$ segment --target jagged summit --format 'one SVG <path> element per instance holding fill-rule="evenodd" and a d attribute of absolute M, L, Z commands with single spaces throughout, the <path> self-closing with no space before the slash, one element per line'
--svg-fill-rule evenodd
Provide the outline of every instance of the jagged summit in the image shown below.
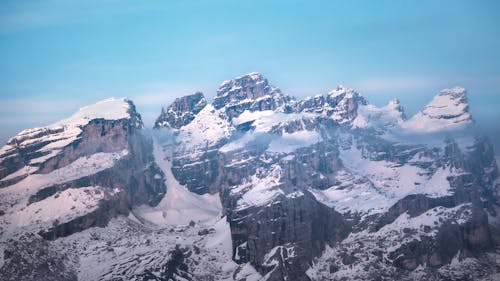
<path fill-rule="evenodd" d="M 260 73 L 254 72 L 241 76 L 223 82 L 217 91 L 217 95 L 214 99 L 212 103 L 215 109 L 223 110 L 229 119 L 239 116 L 244 110 L 254 111 L 273 110 L 286 111 L 291 109 L 285 107 L 291 99 L 288 95 L 284 95 L 280 89 L 270 84 L 267 79 L 263 77 Z"/>
<path fill-rule="evenodd" d="M 229 88 L 236 84 L 243 84 L 252 81 L 263 83 L 263 82 L 267 83 L 267 80 L 261 73 L 257 72 L 252 72 L 247 74 L 239 76 L 238 76 L 230 80 L 226 80 L 221 83 L 219 87 L 218 92 L 219 94 L 219 91 L 222 92 L 229 87 Z"/>
<path fill-rule="evenodd" d="M 242 101 L 249 100 L 254 100 L 267 95 L 271 95 L 282 92 L 279 89 L 269 84 L 268 80 L 263 77 L 260 73 L 253 72 L 246 75 L 240 76 L 230 80 L 224 81 L 217 90 L 217 94 L 212 103 L 217 110 L 225 106 L 230 106 Z"/>
<path fill-rule="evenodd" d="M 431 132 L 449 130 L 456 130 L 463 129 L 470 125 L 475 124 L 469 112 L 469 109 L 466 90 L 460 87 L 453 87 L 455 88 L 441 90 L 424 108 L 405 123 L 405 128 L 415 131 L 427 132 Z"/>
<path fill-rule="evenodd" d="M 340 125 L 352 125 L 357 128 L 378 127 L 381 132 L 398 124 L 405 130 L 429 132 L 461 128 L 465 125 L 473 122 L 468 110 L 467 98 L 465 89 L 458 87 L 443 90 L 420 112 L 408 120 L 403 107 L 398 99 L 393 99 L 385 106 L 380 108 L 370 104 L 362 95 L 350 88 L 340 85 L 326 94 L 310 97 L 300 100 L 282 93 L 280 89 L 270 84 L 268 80 L 261 74 L 257 72 L 252 72 L 221 83 L 216 96 L 210 105 L 218 112 L 208 112 L 203 115 L 217 114 L 221 118 L 230 122 L 246 111 L 251 112 L 271 111 L 286 113 L 311 113 L 331 120 Z M 164 127 L 179 129 L 193 121 L 195 117 L 207 104 L 206 100 L 201 93 L 196 93 L 175 100 L 167 109 L 162 111 L 155 123 L 155 128 Z"/>
<path fill-rule="evenodd" d="M 328 96 L 336 97 L 341 95 L 350 98 L 354 96 L 361 96 L 360 94 L 355 91 L 351 88 L 346 87 L 343 85 L 338 85 L 337 87 L 329 92 L 328 91 Z"/>
<path fill-rule="evenodd" d="M 298 102 L 297 111 L 302 112 L 316 113 L 329 117 L 339 124 L 345 124 L 349 123 L 356 118 L 359 105 L 366 105 L 367 103 L 364 97 L 352 89 L 340 85 L 335 89 L 324 95 L 318 95 L 312 98 L 309 97 L 303 100 Z"/>
<path fill-rule="evenodd" d="M 177 129 L 190 123 L 195 117 L 207 104 L 207 102 L 202 92 L 196 92 L 196 93 L 175 99 L 173 103 L 168 107 L 166 112 L 163 107 L 162 112 L 155 122 L 154 126 L 155 128 L 164 127 L 168 127 L 172 128 Z"/>

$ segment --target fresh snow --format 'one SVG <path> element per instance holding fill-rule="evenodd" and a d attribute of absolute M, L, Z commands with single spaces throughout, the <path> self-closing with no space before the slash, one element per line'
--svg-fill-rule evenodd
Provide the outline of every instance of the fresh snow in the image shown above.
<path fill-rule="evenodd" d="M 471 217 L 471 212 L 465 213 L 460 211 L 464 208 L 470 208 L 473 206 L 469 203 L 464 204 L 451 208 L 447 208 L 439 206 L 431 209 L 416 217 L 412 217 L 407 213 L 402 214 L 393 222 L 381 228 L 378 232 L 379 236 L 386 236 L 392 235 L 396 232 L 402 232 L 406 228 L 417 229 L 421 231 L 418 235 L 414 234 L 417 238 L 422 235 L 433 236 L 438 233 L 437 227 L 445 222 L 439 218 L 451 218 L 456 217 L 453 223 L 460 224 L 465 224 Z M 433 229 L 427 233 L 423 230 L 426 226 Z"/>
<path fill-rule="evenodd" d="M 263 281 L 262 276 L 256 271 L 254 267 L 249 264 L 251 263 L 247 263 L 243 265 L 239 271 L 237 271 L 234 277 L 234 280 L 238 280 L 255 281 Z"/>
<path fill-rule="evenodd" d="M 340 157 L 345 167 L 369 179 L 381 193 L 390 198 L 401 198 L 409 194 L 416 193 L 422 193 L 431 195 L 436 197 L 450 195 L 450 187 L 449 183 L 446 179 L 452 172 L 448 169 L 439 169 L 430 177 L 426 175 L 427 171 L 419 167 L 408 164 L 401 165 L 383 160 L 379 161 L 370 160 L 363 155 L 361 150 L 354 143 L 348 150 L 340 149 Z"/>
<path fill-rule="evenodd" d="M 359 213 L 368 214 L 381 213 L 391 206 L 397 200 L 388 198 L 378 192 L 371 182 L 368 181 L 354 175 L 346 171 L 338 171 L 336 178 L 341 184 L 324 190 L 312 189 L 308 189 L 315 197 L 318 201 L 332 208 L 341 213 Z"/>
<path fill-rule="evenodd" d="M 369 267 L 374 263 L 380 264 L 384 268 L 384 264 L 392 262 L 388 254 L 398 249 L 403 245 L 416 239 L 420 240 L 422 236 L 434 236 L 438 233 L 438 229 L 445 223 L 459 224 L 463 224 L 471 219 L 471 203 L 465 203 L 452 208 L 447 208 L 439 206 L 428 210 L 419 216 L 411 217 L 406 213 L 402 214 L 391 223 L 386 225 L 374 232 L 368 229 L 358 232 L 353 232 L 345 239 L 339 243 L 332 246 L 327 245 L 322 255 L 314 261 L 313 265 L 306 272 L 309 277 L 313 280 L 340 280 L 344 279 L 351 280 L 371 280 L 370 272 L 363 269 Z M 356 264 L 349 265 L 345 265 L 337 258 L 346 254 L 353 255 L 357 260 Z M 338 266 L 338 270 L 331 274 L 329 268 L 332 265 Z M 383 254 L 382 259 L 373 253 L 377 251 Z M 386 270 L 394 270 L 393 266 L 387 266 Z M 381 259 L 386 262 L 382 263 Z"/>
<path fill-rule="evenodd" d="M 312 145 L 323 140 L 317 131 L 311 131 L 303 130 L 292 133 L 287 133 L 282 130 L 278 132 L 273 132 L 273 129 L 282 127 L 290 122 L 299 121 L 303 123 L 304 118 L 312 118 L 317 115 L 310 113 L 295 113 L 287 114 L 269 110 L 263 111 L 257 111 L 251 112 L 247 110 L 231 121 L 234 127 L 247 122 L 252 122 L 253 130 L 247 132 L 242 136 L 228 143 L 220 148 L 220 152 L 225 153 L 245 148 L 247 144 L 257 141 L 261 141 L 265 139 L 271 140 L 268 149 L 269 152 L 284 153 L 292 152 L 298 148 Z"/>
<path fill-rule="evenodd" d="M 232 261 L 231 234 L 230 229 L 225 217 L 218 219 L 210 226 L 205 225 L 183 226 L 171 226 L 165 227 L 154 225 L 141 224 L 134 220 L 121 216 L 110 221 L 106 228 L 91 228 L 51 242 L 51 246 L 62 252 L 66 252 L 71 248 L 71 255 L 76 256 L 78 273 L 78 280 L 112 280 L 116 279 L 135 280 L 138 274 L 142 274 L 147 271 L 158 276 L 162 267 L 169 259 L 171 253 L 177 245 L 190 251 L 189 258 L 184 259 L 189 269 L 189 273 L 193 274 L 195 280 L 201 280 L 205 277 L 210 276 L 222 281 L 234 280 L 233 276 L 247 277 L 246 281 L 255 280 L 261 280 L 262 276 L 249 264 L 239 265 Z M 201 236 L 197 233 L 208 227 L 212 228 L 208 234 Z"/>
<path fill-rule="evenodd" d="M 33 166 L 25 166 L 16 171 L 1 179 L 1 181 L 5 181 L 13 179 L 30 174 L 38 170 L 38 168 Z"/>
<path fill-rule="evenodd" d="M 47 161 L 60 153 L 62 149 L 77 140 L 82 131 L 82 127 L 93 119 L 102 118 L 108 120 L 116 120 L 130 118 L 129 111 L 131 106 L 126 98 L 111 98 L 84 107 L 70 117 L 48 126 L 25 130 L 16 135 L 11 141 L 15 141 L 17 147 L 22 147 L 44 142 L 48 143 L 36 151 L 44 155 L 30 160 L 30 165 L 34 167 L 27 170 L 32 173 L 37 170 L 36 166 Z M 13 145 L 5 145 L 0 151 L 0 157 L 15 148 Z M 12 174 L 9 178 L 13 178 Z"/>
<path fill-rule="evenodd" d="M 130 108 L 130 104 L 126 98 L 112 98 L 103 100 L 91 105 L 86 106 L 81 108 L 74 114 L 70 117 L 66 119 L 59 121 L 52 126 L 65 126 L 69 125 L 73 126 L 78 125 L 86 125 L 90 120 L 97 119 L 114 120 L 125 119 L 130 117 L 129 112 Z"/>
<path fill-rule="evenodd" d="M 285 124 L 294 121 L 301 120 L 305 118 L 314 118 L 318 114 L 308 113 L 285 113 L 277 112 L 269 110 L 261 111 L 255 111 L 251 112 L 246 110 L 241 114 L 232 120 L 232 124 L 236 126 L 248 122 L 253 121 L 252 126 L 255 126 L 254 132 L 263 133 L 269 133 L 275 127 L 281 124 Z"/>
<path fill-rule="evenodd" d="M 30 165 L 34 165 L 46 162 L 49 159 L 57 155 L 62 151 L 58 149 L 56 149 L 51 151 L 50 152 L 43 156 L 30 160 Z M 31 167 L 35 168 L 32 166 L 31 166 Z"/>
<path fill-rule="evenodd" d="M 0 189 L 0 206 L 11 206 L 8 213 L 0 218 L 4 220 L 16 220 L 15 214 L 20 211 L 27 205 L 29 197 L 43 188 L 51 185 L 64 183 L 73 180 L 91 175 L 108 168 L 112 167 L 117 160 L 127 155 L 129 151 L 123 150 L 124 151 L 112 153 L 96 153 L 86 157 L 82 157 L 63 167 L 46 174 L 31 174 L 16 184 Z M 45 205 L 43 209 L 51 209 L 53 205 Z M 40 202 L 46 202 L 44 200 Z"/>
<path fill-rule="evenodd" d="M 105 189 L 97 186 L 91 186 L 89 187 L 83 187 L 67 189 L 55 195 L 38 202 L 32 203 L 11 216 L 11 220 L 16 227 L 25 227 L 37 222 L 46 226 L 56 222 L 60 223 L 64 223 L 91 212 L 97 208 L 99 203 L 105 196 Z"/>
<path fill-rule="evenodd" d="M 239 186 L 235 187 L 230 192 L 234 194 L 239 193 L 243 195 L 237 202 L 238 207 L 236 208 L 239 210 L 254 206 L 259 206 L 267 204 L 273 201 L 273 199 L 280 195 L 285 194 L 279 187 L 282 170 L 279 165 L 273 165 L 267 172 L 261 171 L 261 173 L 265 173 L 265 176 L 252 175 L 248 182 L 246 182 Z"/>
<path fill-rule="evenodd" d="M 410 163 L 401 165 L 386 161 L 377 161 L 366 158 L 354 142 L 350 147 L 339 150 L 341 159 L 346 169 L 338 171 L 336 177 L 339 184 L 324 190 L 309 189 L 318 201 L 342 213 L 353 212 L 366 215 L 383 212 L 399 200 L 410 194 L 425 194 L 430 197 L 440 197 L 452 194 L 451 187 L 447 177 L 459 174 L 457 171 L 453 171 L 448 167 L 438 168 L 432 173 Z"/>
<path fill-rule="evenodd" d="M 218 194 L 209 194 L 199 195 L 191 192 L 177 181 L 171 171 L 172 143 L 165 143 L 165 151 L 159 141 L 155 136 L 153 151 L 156 162 L 165 174 L 167 190 L 166 194 L 160 203 L 156 207 L 151 207 L 146 205 L 140 206 L 134 209 L 134 214 L 144 219 L 157 225 L 187 225 L 192 221 L 198 223 L 207 224 L 220 217 L 222 212 L 222 208 Z"/>
<path fill-rule="evenodd" d="M 405 122 L 401 125 L 401 128 L 410 131 L 428 133 L 440 131 L 461 130 L 474 123 L 468 110 L 468 104 L 466 98 L 466 91 L 462 88 L 456 87 L 451 89 L 444 89 L 437 95 L 433 99 L 424 109 L 416 114 L 409 120 Z"/>
<path fill-rule="evenodd" d="M 202 109 L 196 116 L 194 120 L 187 125 L 182 127 L 179 132 L 178 140 L 182 142 L 183 147 L 186 151 L 190 151 L 198 149 L 203 149 L 208 146 L 209 147 L 218 144 L 221 140 L 230 136 L 231 130 L 228 121 L 220 117 L 220 112 L 216 110 L 210 103 Z"/>

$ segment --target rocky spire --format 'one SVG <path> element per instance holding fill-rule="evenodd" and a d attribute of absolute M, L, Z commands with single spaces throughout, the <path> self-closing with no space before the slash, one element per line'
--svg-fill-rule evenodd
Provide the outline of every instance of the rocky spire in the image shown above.
<path fill-rule="evenodd" d="M 160 115 L 157 119 L 155 123 L 155 128 L 164 127 L 168 127 L 177 129 L 190 123 L 194 119 L 196 114 L 200 112 L 207 104 L 207 102 L 202 92 L 197 92 L 194 94 L 185 96 L 177 99 L 168 107 L 167 112 L 162 106 L 162 111 Z"/>

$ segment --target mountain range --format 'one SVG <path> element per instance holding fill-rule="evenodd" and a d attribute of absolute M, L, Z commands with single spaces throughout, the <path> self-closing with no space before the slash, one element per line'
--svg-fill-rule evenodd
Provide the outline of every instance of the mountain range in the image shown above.
<path fill-rule="evenodd" d="M 458 87 L 441 90 L 422 110 L 408 117 L 398 99 L 391 100 L 383 107 L 376 107 L 354 90 L 341 86 L 325 94 L 299 99 L 282 92 L 259 73 L 250 73 L 222 83 L 211 102 L 200 92 L 178 98 L 161 111 L 152 129 L 146 128 L 132 101 L 125 98 L 111 98 L 82 108 L 70 117 L 49 126 L 25 130 L 13 137 L 0 150 L 0 276 L 2 280 L 357 280 L 500 280 L 499 173 L 492 146 L 469 112 L 466 89 Z"/>

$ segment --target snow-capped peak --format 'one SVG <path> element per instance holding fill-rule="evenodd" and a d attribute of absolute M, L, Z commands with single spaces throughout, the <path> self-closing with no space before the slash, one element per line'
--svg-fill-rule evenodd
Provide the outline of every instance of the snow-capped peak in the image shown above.
<path fill-rule="evenodd" d="M 87 126 L 94 120 L 99 119 L 99 124 L 101 120 L 111 121 L 111 123 L 124 121 L 128 126 L 139 129 L 143 126 L 141 116 L 136 112 L 134 104 L 126 98 L 110 98 L 81 108 L 69 118 L 60 121 L 48 126 L 24 130 L 9 140 L 5 146 L 0 149 L 0 164 L 7 163 L 8 159 L 14 157 L 23 160 L 14 165 L 9 165 L 7 169 L 0 173 L 0 178 L 12 174 L 11 178 L 21 178 L 36 171 L 48 161 L 60 154 L 64 154 L 65 149 L 77 140 L 82 139 L 82 134 Z M 93 149 L 99 149 L 99 142 L 94 142 L 87 151 L 93 151 Z M 101 138 L 109 129 L 99 125 Z M 120 145 L 112 145 L 105 147 L 114 152 Z M 59 165 L 54 164 L 53 168 Z"/>
<path fill-rule="evenodd" d="M 113 120 L 126 119 L 131 117 L 130 113 L 133 106 L 132 102 L 125 98 L 110 98 L 98 102 L 94 104 L 88 105 L 81 108 L 74 114 L 70 117 L 66 119 L 59 121 L 53 125 L 83 125 L 87 124 L 90 120 L 97 119 Z"/>
<path fill-rule="evenodd" d="M 348 98 L 350 98 L 356 95 L 360 95 L 352 89 L 350 88 L 348 88 L 342 85 L 338 85 L 336 88 L 328 93 L 328 96 L 334 98 L 342 95 Z"/>
<path fill-rule="evenodd" d="M 59 121 L 53 124 L 47 126 L 24 130 L 8 141 L 7 143 L 20 143 L 27 139 L 29 139 L 41 135 L 49 134 L 51 132 L 57 132 L 65 128 L 66 133 L 71 132 L 72 135 L 76 135 L 80 133 L 79 127 L 85 126 L 87 124 L 92 120 L 97 119 L 114 120 L 127 119 L 134 117 L 134 125 L 139 128 L 143 127 L 141 117 L 135 110 L 135 106 L 131 101 L 126 98 L 109 98 L 90 105 L 85 106 L 79 109 L 78 111 L 68 118 Z"/>
<path fill-rule="evenodd" d="M 474 122 L 468 110 L 468 103 L 465 89 L 460 87 L 456 87 L 449 89 L 443 89 L 425 106 L 423 110 L 414 115 L 411 119 L 404 123 L 404 127 L 415 131 L 430 132 L 461 129 L 469 125 L 474 123 Z"/>
<path fill-rule="evenodd" d="M 265 79 L 261 73 L 257 72 L 250 72 L 250 73 L 233 78 L 235 79 L 227 80 L 223 81 L 219 87 L 219 89 L 231 84 L 235 82 L 236 81 L 246 80 L 247 79 L 255 81 L 260 80 L 265 80 Z"/>
<path fill-rule="evenodd" d="M 247 101 L 252 101 L 267 96 L 271 96 L 278 93 L 281 93 L 279 89 L 269 84 L 267 79 L 266 79 L 259 73 L 253 72 L 251 73 L 237 77 L 231 80 L 223 82 L 217 91 L 217 95 L 213 102 L 214 107 L 218 109 L 230 105 L 235 105 L 235 104 Z"/>
<path fill-rule="evenodd" d="M 246 110 L 253 111 L 272 110 L 285 111 L 285 105 L 292 99 L 288 96 L 283 94 L 279 88 L 269 84 L 268 80 L 259 73 L 253 72 L 248 74 L 223 82 L 217 91 L 217 95 L 214 99 L 212 103 L 215 109 L 219 110 L 220 109 L 226 114 L 229 119 L 236 117 L 244 111 Z"/>
<path fill-rule="evenodd" d="M 326 95 L 319 95 L 312 98 L 307 98 L 298 103 L 298 112 L 306 112 L 317 113 L 329 117 L 339 124 L 346 124 L 354 120 L 357 114 L 357 110 L 360 105 L 366 105 L 367 101 L 358 93 L 351 89 L 340 85 L 335 89 L 331 91 Z"/>
<path fill-rule="evenodd" d="M 453 87 L 455 88 L 441 90 L 439 94 L 435 96 L 431 102 L 424 108 L 422 112 L 432 118 L 454 119 L 463 115 L 467 114 L 466 118 L 457 118 L 460 120 L 454 120 L 453 119 L 454 123 L 459 122 L 466 119 L 470 119 L 470 115 L 468 115 L 468 103 L 465 89 L 460 87 Z"/>
<path fill-rule="evenodd" d="M 190 123 L 195 117 L 207 104 L 204 94 L 200 92 L 196 92 L 196 93 L 178 98 L 176 98 L 172 104 L 168 108 L 166 112 L 163 107 L 161 113 L 155 122 L 155 128 L 164 127 L 168 127 L 177 129 Z"/>

